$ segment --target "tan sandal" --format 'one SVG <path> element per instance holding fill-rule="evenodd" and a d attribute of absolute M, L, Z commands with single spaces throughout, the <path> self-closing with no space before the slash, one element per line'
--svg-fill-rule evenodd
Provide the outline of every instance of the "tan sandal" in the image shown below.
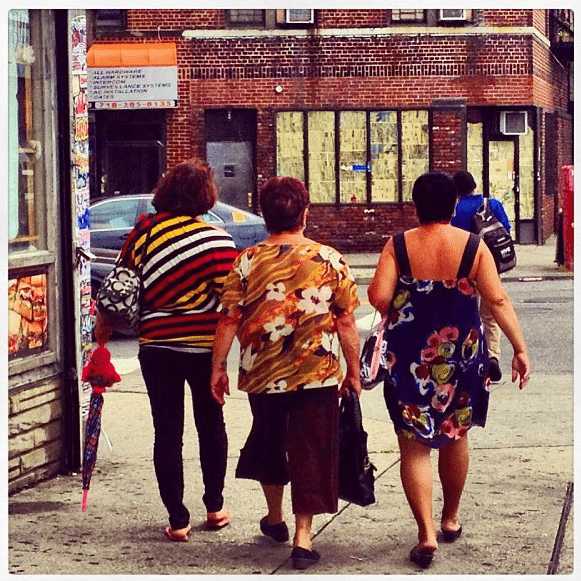
<path fill-rule="evenodd" d="M 182 529 L 173 530 L 170 525 L 165 528 L 165 535 L 171 540 L 177 542 L 188 542 L 188 536 L 192 526 L 188 526 Z"/>
<path fill-rule="evenodd" d="M 206 528 L 210 530 L 218 530 L 230 524 L 230 516 L 227 510 L 223 510 L 216 512 L 208 512 L 207 517 L 205 523 Z"/>

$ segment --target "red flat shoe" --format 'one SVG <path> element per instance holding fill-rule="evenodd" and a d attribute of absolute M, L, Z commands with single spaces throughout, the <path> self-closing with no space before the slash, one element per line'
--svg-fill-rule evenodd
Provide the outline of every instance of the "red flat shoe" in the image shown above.
<path fill-rule="evenodd" d="M 171 540 L 175 542 L 188 542 L 188 536 L 191 529 L 191 526 L 188 525 L 186 528 L 182 529 L 175 530 L 170 527 L 172 526 L 167 526 L 164 531 L 166 536 Z"/>
<path fill-rule="evenodd" d="M 217 530 L 221 529 L 230 524 L 230 516 L 227 510 L 222 510 L 222 511 L 211 513 L 212 512 L 207 513 L 207 517 L 205 523 L 205 527 L 210 530 Z"/>

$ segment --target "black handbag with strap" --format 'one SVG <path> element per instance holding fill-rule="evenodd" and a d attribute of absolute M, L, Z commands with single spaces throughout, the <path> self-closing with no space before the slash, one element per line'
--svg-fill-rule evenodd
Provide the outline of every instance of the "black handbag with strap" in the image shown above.
<path fill-rule="evenodd" d="M 377 468 L 370 462 L 367 450 L 367 434 L 363 428 L 361 410 L 358 395 L 350 390 L 349 395 L 341 397 L 339 426 L 340 434 L 339 457 L 339 498 L 346 501 L 362 506 L 367 506 L 375 502 L 374 489 L 374 472 Z"/>

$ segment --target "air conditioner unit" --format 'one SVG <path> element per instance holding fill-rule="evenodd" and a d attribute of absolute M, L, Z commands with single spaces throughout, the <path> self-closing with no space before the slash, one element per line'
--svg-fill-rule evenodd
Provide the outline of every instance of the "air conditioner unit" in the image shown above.
<path fill-rule="evenodd" d="M 288 24 L 310 24 L 314 23 L 314 9 L 285 9 L 285 22 Z"/>
<path fill-rule="evenodd" d="M 523 135 L 528 133 L 528 113 L 525 111 L 501 111 L 499 117 L 499 130 L 501 134 L 508 135 Z"/>
<path fill-rule="evenodd" d="M 467 10 L 463 9 L 439 9 L 439 21 L 463 21 L 467 20 Z"/>

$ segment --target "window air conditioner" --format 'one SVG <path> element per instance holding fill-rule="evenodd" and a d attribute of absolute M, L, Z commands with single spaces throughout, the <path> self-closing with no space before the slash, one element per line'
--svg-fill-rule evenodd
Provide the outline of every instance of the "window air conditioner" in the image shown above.
<path fill-rule="evenodd" d="M 285 22 L 288 24 L 310 24 L 314 23 L 314 9 L 285 9 Z"/>
<path fill-rule="evenodd" d="M 528 129 L 528 115 L 526 111 L 501 111 L 499 118 L 499 129 L 501 134 L 508 135 L 523 135 L 527 133 Z"/>
<path fill-rule="evenodd" d="M 467 10 L 463 9 L 439 9 L 439 21 L 463 21 L 467 19 Z"/>

